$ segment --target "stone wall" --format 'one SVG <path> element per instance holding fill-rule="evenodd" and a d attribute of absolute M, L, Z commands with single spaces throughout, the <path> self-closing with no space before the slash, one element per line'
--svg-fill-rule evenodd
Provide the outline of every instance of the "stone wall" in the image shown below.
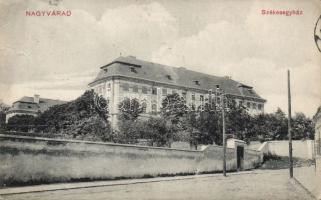
<path fill-rule="evenodd" d="M 205 149 L 201 151 L 185 150 L 129 145 L 123 145 L 119 144 L 68 140 L 64 140 L 18 136 L 0 135 L 0 184 L 3 186 L 14 183 L 47 182 L 56 182 L 76 180 L 112 179 L 125 177 L 130 178 L 154 176 L 164 175 L 187 174 L 191 174 L 222 171 L 222 147 L 218 146 L 209 146 Z M 245 150 L 244 157 L 244 169 L 250 169 L 262 161 L 259 152 L 251 150 Z M 236 170 L 236 165 L 235 150 L 231 148 L 227 148 L 227 170 Z"/>
<path fill-rule="evenodd" d="M 293 153 L 293 157 L 295 157 L 307 159 L 313 159 L 314 157 L 314 141 L 312 140 L 293 140 L 292 143 Z M 286 140 L 282 140 L 284 141 L 269 141 L 268 144 L 268 152 L 276 155 L 283 156 L 288 156 L 289 154 L 289 142 Z"/>
<path fill-rule="evenodd" d="M 254 142 L 254 144 L 247 145 L 246 148 L 259 151 L 263 154 L 267 154 L 269 153 L 280 156 L 289 156 L 289 144 L 288 140 L 280 140 L 276 141 L 268 141 L 260 144 L 256 142 Z M 314 159 L 315 155 L 314 150 L 314 143 L 316 143 L 312 140 L 294 140 L 292 141 L 293 153 L 293 157 L 301 158 L 306 159 Z"/>

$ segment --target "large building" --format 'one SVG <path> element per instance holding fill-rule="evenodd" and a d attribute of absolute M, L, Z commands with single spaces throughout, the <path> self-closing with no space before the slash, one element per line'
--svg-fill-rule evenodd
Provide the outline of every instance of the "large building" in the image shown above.
<path fill-rule="evenodd" d="M 313 121 L 314 119 L 315 129 L 315 133 L 314 137 L 315 143 L 315 153 L 318 157 L 319 155 L 320 163 L 321 165 L 321 106 L 320 106 L 317 111 L 317 112 L 314 116 Z M 320 169 L 321 171 L 321 166 Z"/>
<path fill-rule="evenodd" d="M 233 98 L 237 104 L 246 106 L 251 114 L 264 113 L 264 104 L 266 100 L 260 97 L 251 86 L 248 86 L 233 80 L 229 77 L 220 77 L 189 70 L 183 67 L 173 67 L 145 61 L 137 59 L 131 55 L 127 57 L 120 57 L 114 60 L 110 63 L 101 67 L 100 71 L 96 78 L 88 86 L 99 94 L 106 98 L 109 102 L 109 106 L 110 118 L 114 126 L 119 112 L 118 106 L 121 101 L 126 98 L 134 98 L 138 99 L 146 105 L 146 114 L 156 113 L 160 111 L 162 100 L 167 94 L 177 93 L 186 99 L 187 105 L 193 105 L 197 107 L 203 104 L 205 100 L 209 97 L 209 91 L 215 91 L 219 90 L 224 92 L 227 96 Z"/>
<path fill-rule="evenodd" d="M 25 96 L 18 100 L 13 103 L 11 108 L 7 111 L 6 116 L 6 122 L 8 122 L 9 118 L 10 118 L 16 115 L 29 115 L 36 116 L 40 113 L 41 113 L 53 106 L 61 104 L 66 103 L 65 101 L 57 100 L 52 99 L 40 98 L 40 96 L 36 94 L 32 97 Z"/>

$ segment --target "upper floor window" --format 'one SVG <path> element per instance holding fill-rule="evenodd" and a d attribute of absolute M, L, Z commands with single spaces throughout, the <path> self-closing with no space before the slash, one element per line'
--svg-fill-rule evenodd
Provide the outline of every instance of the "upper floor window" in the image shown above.
<path fill-rule="evenodd" d="M 253 103 L 252 106 L 253 109 L 256 109 L 257 108 L 257 104 L 255 103 Z"/>
<path fill-rule="evenodd" d="M 134 86 L 133 87 L 133 92 L 139 93 L 138 92 L 138 86 L 136 85 Z"/>
<path fill-rule="evenodd" d="M 173 94 L 177 94 L 177 90 L 174 90 L 173 88 L 172 93 Z"/>
<path fill-rule="evenodd" d="M 147 94 L 147 87 L 143 86 L 142 88 L 142 92 L 143 94 Z"/>
<path fill-rule="evenodd" d="M 239 101 L 239 106 L 243 106 L 243 101 Z"/>
<path fill-rule="evenodd" d="M 221 99 L 222 98 L 218 97 L 217 97 L 216 101 L 217 99 L 217 104 L 221 104 Z"/>
<path fill-rule="evenodd" d="M 172 77 L 170 75 L 166 75 L 166 76 L 168 80 L 172 80 Z"/>
<path fill-rule="evenodd" d="M 157 95 L 157 88 L 152 88 L 152 93 L 153 95 Z"/>
<path fill-rule="evenodd" d="M 191 96 L 192 101 L 196 100 L 195 99 L 195 95 L 194 92 Z"/>
<path fill-rule="evenodd" d="M 162 94 L 165 95 L 167 95 L 167 89 L 165 88 L 162 89 Z"/>
<path fill-rule="evenodd" d="M 247 108 L 250 108 L 251 107 L 251 103 L 249 102 L 247 102 Z"/>
<path fill-rule="evenodd" d="M 258 109 L 261 110 L 262 110 L 262 104 L 258 104 Z"/>
<path fill-rule="evenodd" d="M 204 101 L 204 96 L 202 95 L 200 95 L 200 101 Z"/>

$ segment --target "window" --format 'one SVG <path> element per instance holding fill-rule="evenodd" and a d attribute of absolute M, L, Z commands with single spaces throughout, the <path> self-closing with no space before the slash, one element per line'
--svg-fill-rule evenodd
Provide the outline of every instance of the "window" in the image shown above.
<path fill-rule="evenodd" d="M 195 101 L 195 95 L 194 92 L 191 96 L 192 101 Z"/>
<path fill-rule="evenodd" d="M 130 67 L 131 72 L 136 73 L 137 73 L 137 71 L 135 67 Z"/>
<path fill-rule="evenodd" d="M 251 107 L 251 103 L 249 102 L 247 102 L 247 108 L 250 108 Z"/>
<path fill-rule="evenodd" d="M 155 113 L 153 114 L 157 113 L 157 105 L 156 104 L 152 104 L 152 113 Z"/>
<path fill-rule="evenodd" d="M 243 101 L 239 101 L 239 106 L 243 106 Z"/>
<path fill-rule="evenodd" d="M 146 113 L 147 105 L 147 104 L 144 100 L 142 103 L 142 112 L 145 113 Z"/>
<path fill-rule="evenodd" d="M 256 103 L 253 103 L 252 106 L 253 109 L 256 109 L 257 107 Z"/>
<path fill-rule="evenodd" d="M 133 92 L 138 93 L 138 86 L 136 85 L 134 86 L 133 87 Z"/>
<path fill-rule="evenodd" d="M 167 89 L 165 88 L 162 89 L 162 94 L 165 95 L 167 95 Z"/>
<path fill-rule="evenodd" d="M 109 82 L 107 85 L 107 91 L 110 91 L 111 88 L 111 84 Z"/>
<path fill-rule="evenodd" d="M 147 94 L 147 89 L 144 85 L 142 88 L 142 92 L 143 94 Z"/>
<path fill-rule="evenodd" d="M 183 91 L 182 94 L 183 99 L 186 100 L 187 95 L 186 91 Z"/>
<path fill-rule="evenodd" d="M 173 94 L 177 94 L 177 90 L 174 90 L 173 88 L 172 93 Z"/>
<path fill-rule="evenodd" d="M 193 112 L 194 110 L 195 112 L 196 108 L 195 104 L 191 104 L 191 107 L 190 107 Z"/>
<path fill-rule="evenodd" d="M 152 93 L 153 95 L 157 95 L 157 88 L 152 88 Z"/>
<path fill-rule="evenodd" d="M 199 81 L 198 80 L 194 80 L 194 82 L 196 85 L 200 85 Z"/>
<path fill-rule="evenodd" d="M 262 104 L 258 104 L 258 109 L 261 110 L 262 110 Z"/>
<path fill-rule="evenodd" d="M 217 104 L 220 104 L 221 102 L 221 98 L 219 97 L 217 97 Z"/>
<path fill-rule="evenodd" d="M 200 101 L 204 101 L 204 96 L 202 95 L 200 95 Z"/>
<path fill-rule="evenodd" d="M 108 69 L 106 68 L 103 70 L 106 72 L 108 72 Z"/>
<path fill-rule="evenodd" d="M 172 80 L 172 77 L 170 75 L 166 75 L 166 76 L 168 80 Z"/>
<path fill-rule="evenodd" d="M 129 91 L 129 85 L 130 84 L 126 83 L 124 84 L 123 85 L 123 90 L 125 91 Z"/>

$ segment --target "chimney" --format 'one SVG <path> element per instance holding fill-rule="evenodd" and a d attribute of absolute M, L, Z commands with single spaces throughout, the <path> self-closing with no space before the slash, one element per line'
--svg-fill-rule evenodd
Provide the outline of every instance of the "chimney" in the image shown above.
<path fill-rule="evenodd" d="M 40 99 L 40 95 L 36 94 L 34 96 L 34 103 L 40 104 L 39 103 Z"/>

